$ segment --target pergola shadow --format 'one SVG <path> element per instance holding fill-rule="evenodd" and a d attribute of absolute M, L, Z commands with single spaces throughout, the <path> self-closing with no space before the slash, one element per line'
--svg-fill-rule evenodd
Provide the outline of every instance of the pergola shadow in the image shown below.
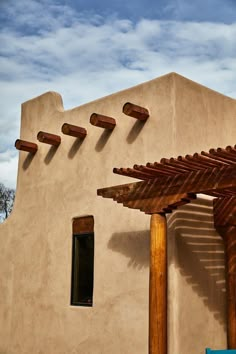
<path fill-rule="evenodd" d="M 199 198 L 193 202 L 180 208 L 168 217 L 168 237 L 169 241 L 168 256 L 168 264 L 174 263 L 191 286 L 221 325 L 226 326 L 226 303 L 225 294 L 226 290 L 225 277 L 225 263 L 224 244 L 222 239 L 217 233 L 214 228 L 213 219 L 213 208 L 211 200 Z M 112 251 L 120 253 L 128 259 L 128 266 L 139 270 L 149 267 L 150 230 L 142 230 L 140 231 L 113 233 L 107 245 Z M 175 245 L 171 238 L 175 236 Z"/>
<path fill-rule="evenodd" d="M 224 244 L 222 239 L 215 230 L 213 220 L 213 208 L 211 200 L 199 199 L 190 204 L 179 209 L 168 219 L 169 238 L 175 235 L 175 254 L 173 254 L 173 250 L 169 249 L 169 262 L 175 262 L 175 263 L 186 280 L 219 322 L 226 330 L 226 290 L 225 267 L 225 259 Z"/>

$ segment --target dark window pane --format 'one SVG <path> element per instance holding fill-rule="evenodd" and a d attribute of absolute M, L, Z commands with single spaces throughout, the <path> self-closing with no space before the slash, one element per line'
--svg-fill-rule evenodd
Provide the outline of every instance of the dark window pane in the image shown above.
<path fill-rule="evenodd" d="M 92 306 L 93 292 L 93 283 L 94 261 L 94 233 L 90 232 L 88 233 L 82 232 L 84 233 L 73 234 L 73 243 L 72 266 L 72 279 L 71 300 L 71 304 L 73 305 Z"/>

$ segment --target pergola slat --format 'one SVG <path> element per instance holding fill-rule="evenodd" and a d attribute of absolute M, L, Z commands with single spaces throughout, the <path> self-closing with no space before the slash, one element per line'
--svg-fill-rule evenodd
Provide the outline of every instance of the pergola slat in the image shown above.
<path fill-rule="evenodd" d="M 176 158 L 172 158 L 168 159 L 164 158 L 159 162 L 147 163 L 146 166 L 134 164 L 133 168 L 114 168 L 114 173 L 144 180 L 150 179 L 159 178 L 163 176 L 175 176 L 178 174 L 185 174 L 194 171 L 198 172 L 198 171 L 211 169 L 215 167 L 220 167 L 234 165 L 236 161 L 236 149 L 229 146 L 225 149 L 211 149 L 209 153 L 204 151 L 200 154 L 196 153 L 193 155 L 179 156 Z"/>
<path fill-rule="evenodd" d="M 214 153 L 208 153 L 203 151 L 200 153 L 204 156 L 209 157 L 214 160 L 221 162 L 223 162 L 225 164 L 230 164 L 234 162 L 229 158 L 224 158 L 218 155 L 212 154 Z"/>
<path fill-rule="evenodd" d="M 146 166 L 151 168 L 157 171 L 161 171 L 163 173 L 167 175 L 175 175 L 176 173 L 177 172 L 182 173 L 187 172 L 180 169 L 183 171 L 180 171 L 173 166 L 169 166 L 163 165 L 157 162 L 153 163 L 147 163 Z"/>

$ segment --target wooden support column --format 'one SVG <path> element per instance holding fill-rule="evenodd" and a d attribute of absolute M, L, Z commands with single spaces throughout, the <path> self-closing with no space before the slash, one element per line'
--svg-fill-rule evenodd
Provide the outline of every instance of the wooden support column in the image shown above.
<path fill-rule="evenodd" d="M 228 345 L 228 349 L 236 349 L 236 226 L 228 226 L 224 231 L 225 250 L 226 256 L 226 266 L 227 272 L 226 276 L 227 286 L 227 321 L 228 329 L 227 333 Z"/>
<path fill-rule="evenodd" d="M 150 269 L 149 292 L 149 354 L 167 354 L 167 226 L 165 214 L 152 214 L 151 218 L 150 247 Z"/>

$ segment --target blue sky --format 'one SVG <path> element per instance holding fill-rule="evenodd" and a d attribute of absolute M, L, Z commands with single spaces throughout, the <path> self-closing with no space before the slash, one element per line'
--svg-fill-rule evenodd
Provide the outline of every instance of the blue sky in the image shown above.
<path fill-rule="evenodd" d="M 191 79 L 232 97 L 236 98 L 236 0 L 197 0 L 193 2 L 185 0 L 150 0 L 142 1 L 74 0 L 0 0 L 0 173 L 0 181 L 10 187 L 15 187 L 18 155 L 14 148 L 14 142 L 19 135 L 20 117 L 20 104 L 25 101 L 50 90 L 57 91 L 62 95 L 65 109 L 77 106 L 81 104 L 173 71 L 177 72 Z"/>

